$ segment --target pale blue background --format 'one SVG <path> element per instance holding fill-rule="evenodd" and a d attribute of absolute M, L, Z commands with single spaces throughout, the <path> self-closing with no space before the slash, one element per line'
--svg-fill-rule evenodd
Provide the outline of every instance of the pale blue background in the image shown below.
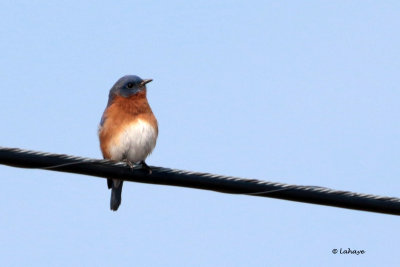
<path fill-rule="evenodd" d="M 101 157 L 97 137 L 97 126 L 106 103 L 109 89 L 121 75 L 134 74 L 155 80 L 148 87 L 148 98 L 159 121 L 160 133 L 156 149 L 146 162 L 153 165 L 305 185 L 314 185 L 389 196 L 400 196 L 400 126 L 399 122 L 400 42 L 400 1 L 244 1 L 30 1 L 2 1 L 0 5 L 0 88 L 1 145 L 97 158 Z M 399 266 L 399 218 L 392 216 L 264 198 L 233 195 L 174 187 L 128 183 L 124 187 L 122 207 L 115 214 L 109 210 L 109 193 L 105 180 L 85 176 L 37 170 L 29 170 L 0 166 L 0 266 L 292 266 L 298 264 L 304 266 Z M 366 249 L 366 255 L 332 255 L 333 248 Z"/>

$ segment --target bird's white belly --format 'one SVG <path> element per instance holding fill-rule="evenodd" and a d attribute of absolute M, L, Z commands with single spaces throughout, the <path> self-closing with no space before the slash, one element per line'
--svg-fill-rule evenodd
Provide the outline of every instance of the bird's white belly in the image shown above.
<path fill-rule="evenodd" d="M 148 123 L 142 120 L 139 120 L 134 123 L 127 125 L 123 131 L 120 135 L 116 137 L 116 142 L 111 145 L 110 149 L 111 159 L 113 160 L 120 161 L 126 159 L 132 162 L 138 162 L 146 159 L 147 156 L 151 153 L 155 146 L 157 137 L 157 133 L 154 127 Z"/>

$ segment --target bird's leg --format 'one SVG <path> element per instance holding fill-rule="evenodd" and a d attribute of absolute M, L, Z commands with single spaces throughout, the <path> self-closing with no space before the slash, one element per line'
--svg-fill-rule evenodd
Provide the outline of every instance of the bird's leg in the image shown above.
<path fill-rule="evenodd" d="M 140 164 L 141 164 L 143 169 L 147 171 L 149 175 L 152 174 L 152 170 L 151 169 L 145 162 L 146 161 L 141 161 Z"/>
<path fill-rule="evenodd" d="M 132 171 L 134 168 L 134 164 L 130 161 L 128 159 L 124 159 L 123 162 L 125 162 L 130 168 Z"/>

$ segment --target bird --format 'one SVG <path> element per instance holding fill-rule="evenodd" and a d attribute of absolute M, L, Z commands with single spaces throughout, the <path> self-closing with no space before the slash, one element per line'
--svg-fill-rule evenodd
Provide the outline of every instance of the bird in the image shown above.
<path fill-rule="evenodd" d="M 134 163 L 139 164 L 150 174 L 152 169 L 145 163 L 145 160 L 155 147 L 158 135 L 158 123 L 147 100 L 147 90 L 146 85 L 153 79 L 142 79 L 138 76 L 134 75 L 126 75 L 119 79 L 112 87 L 109 92 L 109 96 L 107 105 L 103 113 L 98 129 L 98 133 L 100 144 L 100 148 L 104 158 L 114 161 L 123 161 L 132 168 Z M 117 211 L 121 203 L 121 197 L 123 182 L 122 180 L 108 178 L 107 181 L 108 188 L 111 189 L 110 210 Z"/>

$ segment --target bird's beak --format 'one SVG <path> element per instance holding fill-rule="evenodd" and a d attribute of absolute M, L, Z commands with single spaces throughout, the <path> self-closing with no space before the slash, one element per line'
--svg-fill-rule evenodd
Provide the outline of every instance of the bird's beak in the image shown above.
<path fill-rule="evenodd" d="M 147 79 L 143 80 L 144 81 L 140 84 L 144 85 L 154 80 L 152 79 Z"/>

